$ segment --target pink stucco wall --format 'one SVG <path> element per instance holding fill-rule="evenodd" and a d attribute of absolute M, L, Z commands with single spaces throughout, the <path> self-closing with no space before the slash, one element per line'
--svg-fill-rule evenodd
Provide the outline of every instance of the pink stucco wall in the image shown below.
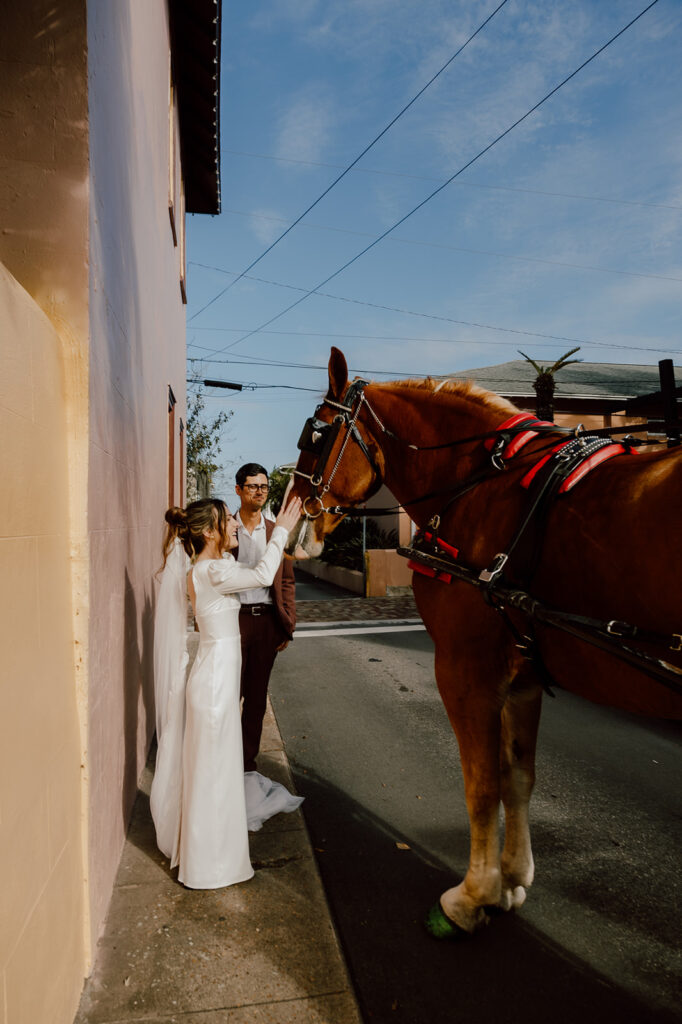
<path fill-rule="evenodd" d="M 89 860 L 92 936 L 97 937 L 103 923 L 133 801 L 153 728 L 152 671 L 153 572 L 159 567 L 161 530 L 167 499 L 167 389 L 170 384 L 177 398 L 176 421 L 185 415 L 184 311 L 179 284 L 180 254 L 173 241 L 169 217 L 169 35 L 165 0 L 88 0 L 88 53 L 90 152 L 90 440 L 89 455 L 90 615 L 89 638 Z"/>

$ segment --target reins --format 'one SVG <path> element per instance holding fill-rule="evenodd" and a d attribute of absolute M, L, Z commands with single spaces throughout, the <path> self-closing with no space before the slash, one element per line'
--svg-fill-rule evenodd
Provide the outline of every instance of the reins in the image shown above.
<path fill-rule="evenodd" d="M 417 547 L 398 547 L 398 553 L 410 559 L 412 564 L 417 558 L 433 579 L 448 583 L 455 579 L 465 582 L 482 591 L 485 599 L 498 611 L 503 613 L 525 658 L 534 663 L 544 681 L 545 689 L 551 694 L 548 674 L 542 662 L 533 637 L 522 636 L 505 614 L 507 607 L 519 611 L 528 618 L 567 633 L 615 656 L 639 669 L 677 694 L 682 695 L 682 670 L 656 657 L 629 647 L 623 641 L 636 640 L 665 647 L 672 652 L 682 651 L 682 634 L 659 634 L 619 620 L 600 620 L 551 608 L 521 589 L 507 585 L 499 581 L 485 579 L 485 573 L 456 561 L 459 553 L 450 545 L 445 545 L 439 556 L 421 550 Z M 436 538 L 436 547 L 444 543 Z"/>

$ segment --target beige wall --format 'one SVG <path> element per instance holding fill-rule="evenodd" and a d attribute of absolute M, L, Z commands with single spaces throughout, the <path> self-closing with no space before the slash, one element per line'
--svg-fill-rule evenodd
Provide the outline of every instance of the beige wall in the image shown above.
<path fill-rule="evenodd" d="M 0 691 L 0 869 L 5 882 L 0 900 L 0 1024 L 70 1023 L 105 915 L 139 774 L 152 730 L 151 628 L 163 513 L 167 503 L 168 385 L 177 396 L 176 427 L 185 414 L 184 310 L 179 285 L 180 251 L 174 246 L 169 217 L 169 39 L 165 0 L 34 0 L 29 4 L 4 5 L 0 41 L 0 265 L 0 316 L 0 421 L 3 432 L 1 557 L 4 679 Z"/>
<path fill-rule="evenodd" d="M 88 37 L 90 124 L 90 389 L 89 528 L 91 558 L 89 652 L 89 865 L 93 941 L 101 929 L 121 851 L 129 815 L 154 724 L 152 682 L 153 573 L 160 566 L 160 542 L 167 497 L 167 388 L 170 383 L 177 399 L 176 430 L 185 414 L 185 321 L 179 282 L 179 250 L 174 246 L 169 215 L 169 42 L 165 0 L 91 0 L 88 5 Z"/>
<path fill-rule="evenodd" d="M 72 1020 L 87 963 L 83 927 L 87 917 L 83 848 L 86 835 L 82 810 L 85 704 L 81 699 L 87 668 L 88 547 L 86 509 L 88 405 L 88 272 L 87 268 L 88 202 L 87 79 L 85 40 L 85 0 L 32 0 L 31 4 L 4 5 L 0 38 L 0 260 L 13 277 L 2 268 L 0 304 L 0 415 L 3 433 L 1 542 L 3 670 L 0 722 L 1 792 L 0 869 L 5 882 L 0 900 L 0 1021 L 6 1024 Z"/>
<path fill-rule="evenodd" d="M 74 669 L 69 542 L 69 482 L 66 407 L 64 399 L 64 361 L 60 337 L 32 299 L 0 263 L 0 435 L 3 439 L 2 482 L 0 493 L 0 635 L 2 670 L 0 697 L 0 941 L 0 1023 L 70 1022 L 77 1006 L 84 971 L 83 912 L 83 866 L 81 840 L 80 744 Z"/>

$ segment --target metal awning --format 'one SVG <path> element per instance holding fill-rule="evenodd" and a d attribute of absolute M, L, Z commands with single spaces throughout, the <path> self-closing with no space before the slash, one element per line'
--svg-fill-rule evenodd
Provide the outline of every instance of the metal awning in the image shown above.
<path fill-rule="evenodd" d="M 169 0 L 172 59 L 174 78 L 177 90 L 186 211 L 192 213 L 218 214 L 220 210 L 220 121 L 219 117 L 220 73 L 221 0 Z"/>

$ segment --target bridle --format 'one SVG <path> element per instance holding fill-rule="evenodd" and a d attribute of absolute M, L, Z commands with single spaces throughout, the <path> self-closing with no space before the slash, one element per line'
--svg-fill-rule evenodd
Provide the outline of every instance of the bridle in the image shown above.
<path fill-rule="evenodd" d="M 559 433 L 574 438 L 583 446 L 588 437 L 595 439 L 629 431 L 630 427 L 585 431 L 581 423 L 576 427 L 564 427 L 538 420 L 532 414 L 515 416 L 511 421 L 486 432 L 429 445 L 418 445 L 396 434 L 384 425 L 364 393 L 368 380 L 356 379 L 349 384 L 339 403 L 327 396 L 316 408 L 314 415 L 306 419 L 298 444 L 299 450 L 316 456 L 315 466 L 310 475 L 295 467 L 293 474 L 310 481 L 312 491 L 303 501 L 303 514 L 306 520 L 314 520 L 324 513 L 356 516 L 392 514 L 400 509 L 419 504 L 432 498 L 449 496 L 454 500 L 491 476 L 491 469 L 483 469 L 455 489 L 450 484 L 445 490 L 428 493 L 404 502 L 399 506 L 383 509 L 360 509 L 343 506 L 325 506 L 322 499 L 329 491 L 351 439 L 357 444 L 373 472 L 374 479 L 365 498 L 369 498 L 378 491 L 383 481 L 383 473 L 358 429 L 357 422 L 364 406 L 383 435 L 400 444 L 405 450 L 419 452 L 451 449 L 482 441 L 490 454 L 490 464 L 493 476 L 507 469 L 506 454 L 507 446 L 523 443 L 530 430 L 534 435 L 549 435 L 549 447 L 554 444 L 552 437 Z M 325 482 L 328 465 L 338 437 L 343 430 L 345 435 L 334 463 Z M 319 415 L 325 405 L 338 411 L 331 422 L 321 419 Z M 631 447 L 640 442 L 629 437 L 625 440 Z M 311 511 L 310 504 L 317 505 Z"/>
<path fill-rule="evenodd" d="M 506 469 L 497 456 L 513 436 L 525 428 L 520 426 L 511 431 L 494 430 L 432 445 L 420 446 L 400 437 L 384 425 L 363 392 L 369 381 L 357 379 L 349 384 L 339 403 L 327 396 L 316 408 L 314 415 L 306 419 L 298 444 L 299 450 L 316 456 L 314 470 L 308 474 L 295 467 L 293 474 L 310 481 L 311 491 L 303 501 L 303 514 L 306 520 L 314 520 L 323 514 L 372 515 L 393 514 L 400 506 L 384 509 L 363 509 L 341 506 L 325 506 L 322 499 L 329 491 L 351 439 L 357 444 L 374 474 L 374 479 L 366 496 L 368 498 L 378 491 L 383 481 L 383 474 L 357 427 L 357 421 L 364 406 L 383 434 L 402 445 L 405 449 L 417 452 L 451 449 L 467 444 L 494 439 L 495 445 L 490 457 L 494 470 Z M 433 492 L 403 503 L 404 508 L 436 497 L 451 494 L 453 489 L 449 487 L 444 491 Z M 537 429 L 543 432 L 575 434 L 575 429 L 558 427 L 553 424 L 542 424 Z M 325 482 L 328 465 L 338 437 L 343 430 L 345 435 L 335 461 Z M 319 415 L 325 405 L 338 411 L 331 422 L 321 419 Z M 482 479 L 488 476 L 487 472 L 466 484 L 464 490 L 468 490 Z"/>
<path fill-rule="evenodd" d="M 340 403 L 326 397 L 316 409 L 314 415 L 306 420 L 298 443 L 298 450 L 316 455 L 316 462 L 312 473 L 307 474 L 296 468 L 293 473 L 310 481 L 311 493 L 303 500 L 303 512 L 306 519 L 311 520 L 318 518 L 326 510 L 322 498 L 329 491 L 351 439 L 357 444 L 373 471 L 374 478 L 367 497 L 377 492 L 383 481 L 383 475 L 364 439 L 357 428 L 357 421 L 364 403 L 376 418 L 364 394 L 364 388 L 369 382 L 359 379 L 350 383 Z M 338 437 L 342 431 L 346 431 L 337 456 L 326 480 L 325 476 L 332 453 Z M 331 422 L 323 421 L 319 416 L 324 405 L 339 410 Z M 313 511 L 308 507 L 311 502 L 317 502 L 318 507 Z"/>

